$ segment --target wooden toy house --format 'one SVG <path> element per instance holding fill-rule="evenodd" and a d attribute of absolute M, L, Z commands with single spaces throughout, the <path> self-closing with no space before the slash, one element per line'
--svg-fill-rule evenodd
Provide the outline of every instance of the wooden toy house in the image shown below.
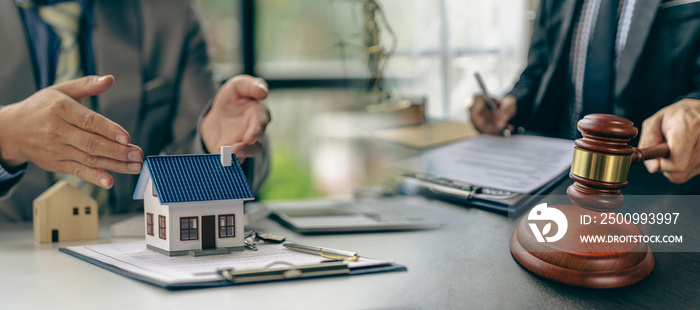
<path fill-rule="evenodd" d="M 243 250 L 243 201 L 254 199 L 252 191 L 237 159 L 229 147 L 222 147 L 221 155 L 195 155 L 149 156 L 144 163 L 134 195 L 134 199 L 143 199 L 146 227 L 145 235 L 147 248 L 170 256 L 179 255 L 201 255 L 227 253 L 232 250 Z"/>
<path fill-rule="evenodd" d="M 36 198 L 33 202 L 33 219 L 34 237 L 36 241 L 41 243 L 65 241 L 94 240 L 98 238 L 98 209 L 97 202 L 89 196 L 65 181 L 59 181 Z"/>

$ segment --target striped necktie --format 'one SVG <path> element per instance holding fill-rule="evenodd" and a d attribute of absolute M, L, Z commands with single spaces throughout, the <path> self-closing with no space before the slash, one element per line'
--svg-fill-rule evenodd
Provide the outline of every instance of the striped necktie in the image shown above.
<path fill-rule="evenodd" d="M 588 49 L 584 76 L 583 99 L 583 116 L 594 113 L 610 113 L 612 109 L 614 76 L 615 41 L 617 34 L 619 0 L 608 0 L 601 3 L 599 8 Z"/>
<path fill-rule="evenodd" d="M 569 137 L 574 138 L 579 135 L 576 124 L 582 117 L 589 113 L 602 112 L 609 112 L 614 110 L 614 88 L 608 88 L 596 89 L 601 87 L 593 84 L 605 85 L 614 86 L 614 76 L 620 64 L 621 56 L 626 44 L 637 0 L 584 0 L 578 20 L 575 25 L 570 51 L 570 61 L 569 65 L 573 90 L 573 104 L 571 108 L 570 118 Z M 606 57 L 613 57 L 612 70 L 609 69 L 612 64 L 600 62 L 600 55 L 593 55 L 597 53 L 609 53 Z M 602 44 L 609 45 L 613 37 L 600 37 L 601 34 L 610 34 L 615 32 L 614 43 L 614 53 L 610 53 L 610 47 L 600 46 Z M 612 15 L 619 13 L 619 21 L 611 20 Z M 594 100 L 594 106 L 589 106 L 583 102 L 589 103 Z M 593 79 L 588 75 L 593 72 Z M 603 6 L 607 6 L 605 13 Z M 593 65 L 599 67 L 594 69 Z M 615 11 L 610 11 L 611 7 Z"/>
<path fill-rule="evenodd" d="M 71 1 L 72 2 L 62 2 L 51 5 L 47 5 L 39 6 L 38 11 L 40 17 L 46 24 L 50 26 L 56 35 L 60 40 L 60 50 L 56 70 L 54 82 L 56 84 L 79 78 L 83 76 L 81 61 L 80 49 L 78 39 L 80 20 L 82 13 L 82 9 L 79 3 Z"/>
<path fill-rule="evenodd" d="M 38 12 L 40 17 L 54 32 L 60 40 L 60 50 L 57 63 L 54 81 L 55 84 L 73 80 L 84 76 L 81 64 L 80 46 L 78 39 L 82 9 L 80 4 L 74 1 L 68 1 L 49 5 L 38 6 Z M 54 181 L 64 180 L 97 200 L 99 208 L 104 211 L 109 201 L 109 191 L 96 186 L 75 176 L 66 174 L 53 174 Z M 94 109 L 91 103 L 93 101 L 88 98 L 81 103 L 89 108 Z"/>

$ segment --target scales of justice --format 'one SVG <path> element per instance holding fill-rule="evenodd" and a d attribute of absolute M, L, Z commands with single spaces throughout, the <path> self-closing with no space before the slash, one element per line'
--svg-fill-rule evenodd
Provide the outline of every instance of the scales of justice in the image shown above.
<path fill-rule="evenodd" d="M 639 282 L 648 276 L 654 268 L 655 261 L 650 246 L 641 240 L 630 240 L 618 243 L 582 243 L 579 237 L 583 235 L 598 235 L 637 236 L 642 234 L 638 227 L 632 223 L 626 223 L 610 225 L 579 225 L 579 219 L 585 216 L 600 219 L 602 213 L 614 212 L 624 204 L 624 197 L 619 190 L 628 185 L 627 176 L 631 164 L 650 159 L 667 157 L 669 153 L 668 145 L 663 143 L 644 150 L 629 146 L 628 141 L 637 135 L 638 131 L 632 122 L 622 117 L 604 114 L 588 115 L 578 122 L 577 127 L 584 137 L 575 141 L 575 147 L 571 170 L 569 176 L 576 182 L 567 188 L 567 195 L 573 204 L 569 205 L 550 206 L 563 212 L 568 222 L 568 229 L 563 238 L 555 242 L 539 242 L 530 227 L 527 215 L 523 217 L 512 235 L 510 245 L 512 255 L 521 266 L 544 278 L 569 285 L 592 288 L 613 288 L 626 286 Z"/>

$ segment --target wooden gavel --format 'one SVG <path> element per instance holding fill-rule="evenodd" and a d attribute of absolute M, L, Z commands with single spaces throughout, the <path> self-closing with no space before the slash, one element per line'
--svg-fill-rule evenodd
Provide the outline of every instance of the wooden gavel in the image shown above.
<path fill-rule="evenodd" d="M 638 131 L 632 122 L 622 117 L 605 114 L 592 114 L 586 116 L 578 122 L 577 127 L 584 137 L 576 140 L 571 172 L 572 178 L 577 181 L 586 182 L 590 185 L 596 185 L 589 182 L 604 182 L 606 187 L 619 187 L 615 184 L 625 185 L 631 163 L 636 163 L 651 159 L 668 157 L 670 151 L 666 142 L 647 148 L 641 149 L 629 146 L 628 142 L 637 135 Z"/>
<path fill-rule="evenodd" d="M 641 231 L 632 223 L 624 223 L 620 225 L 575 225 L 577 219 L 587 216 L 594 218 L 602 213 L 614 212 L 624 205 L 624 198 L 620 190 L 628 184 L 627 177 L 632 163 L 669 156 L 669 146 L 665 143 L 642 149 L 629 146 L 628 142 L 638 134 L 638 130 L 631 121 L 618 116 L 603 114 L 586 115 L 577 125 L 584 138 L 576 140 L 571 169 L 569 176 L 575 182 L 567 188 L 567 194 L 573 205 L 551 206 L 565 213 L 568 220 L 568 227 L 561 239 L 555 242 L 543 242 L 534 235 L 530 218 L 534 209 L 520 221 L 511 238 L 511 254 L 523 267 L 544 278 L 571 285 L 593 288 L 613 288 L 625 286 L 641 281 L 653 271 L 655 261 L 650 246 L 642 241 L 614 243 L 598 245 L 589 243 L 583 243 L 579 237 L 586 235 L 631 236 L 642 235 Z M 550 208 L 545 204 L 544 209 Z"/>
<path fill-rule="evenodd" d="M 639 163 L 650 159 L 665 158 L 669 156 L 670 151 L 667 143 L 663 142 L 654 146 L 642 149 L 634 147 L 631 159 L 633 163 Z"/>

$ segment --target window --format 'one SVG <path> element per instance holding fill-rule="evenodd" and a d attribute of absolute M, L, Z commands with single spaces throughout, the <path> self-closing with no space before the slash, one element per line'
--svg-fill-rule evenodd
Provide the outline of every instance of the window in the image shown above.
<path fill-rule="evenodd" d="M 79 215 L 79 209 L 78 207 L 74 207 L 73 210 L 73 215 Z"/>
<path fill-rule="evenodd" d="M 498 98 L 511 88 L 526 63 L 532 20 L 535 15 L 531 8 L 536 7 L 541 0 L 510 0 L 492 1 L 470 0 L 377 0 L 337 1 L 299 0 L 293 1 L 245 0 L 240 2 L 241 43 L 235 46 L 240 47 L 244 73 L 265 77 L 279 100 L 267 103 L 284 120 L 266 131 L 267 136 L 278 142 L 271 155 L 276 164 L 266 183 L 256 195 L 258 199 L 284 199 L 351 194 L 357 185 L 374 185 L 376 181 L 384 178 L 385 171 L 371 168 L 385 165 L 383 158 L 372 153 L 374 148 L 358 147 L 357 142 L 344 142 L 336 136 L 353 134 L 345 130 L 317 130 L 329 120 L 357 119 L 336 114 L 326 118 L 322 113 L 329 111 L 356 111 L 375 99 L 363 93 L 370 80 L 370 70 L 376 70 L 378 63 L 386 64 L 382 76 L 386 78 L 383 85 L 394 99 L 426 98 L 425 115 L 432 119 L 468 120 L 468 107 L 472 100 L 472 94 L 480 92 L 473 73 L 479 70 L 493 96 Z M 372 69 L 368 66 L 369 54 L 376 52 L 378 46 L 391 55 L 388 59 L 373 57 Z M 380 5 L 381 11 L 364 11 L 372 1 Z M 378 30 L 378 45 L 364 40 L 374 35 L 374 29 Z M 326 166 L 354 167 L 348 170 L 337 171 Z M 279 183 L 290 184 L 282 189 L 270 185 Z M 346 122 L 334 124 L 338 128 L 346 128 Z M 313 149 L 308 148 L 308 141 L 314 141 Z M 198 0 L 213 3 L 217 0 Z"/>
<path fill-rule="evenodd" d="M 165 216 L 159 215 L 159 238 L 166 240 L 166 220 Z"/>
<path fill-rule="evenodd" d="M 378 46 L 391 55 L 387 60 L 383 76 L 389 79 L 388 84 L 391 95 L 427 96 L 426 115 L 431 118 L 465 119 L 473 93 L 479 92 L 473 73 L 479 70 L 493 95 L 500 96 L 510 88 L 525 64 L 529 44 L 530 28 L 534 14 L 531 8 L 537 6 L 537 1 L 510 0 L 494 1 L 468 0 L 384 0 L 376 1 L 381 11 L 366 12 L 369 1 L 327 1 L 307 0 L 287 1 L 255 0 L 248 11 L 241 11 L 243 38 L 252 37 L 252 70 L 245 73 L 266 77 L 272 87 L 282 85 L 281 81 L 298 80 L 343 79 L 347 82 L 353 79 L 369 79 L 368 50 L 376 47 L 364 42 L 378 30 Z M 246 50 L 245 41 L 241 45 L 244 54 Z M 253 18 L 252 24 L 244 21 Z"/>
<path fill-rule="evenodd" d="M 415 84 L 396 86 L 396 92 L 427 96 L 428 103 L 424 109 L 428 118 L 447 118 L 457 120 L 469 119 L 467 112 L 472 100 L 472 94 L 480 92 L 473 73 L 479 70 L 492 95 L 498 98 L 511 88 L 525 64 L 529 43 L 529 19 L 535 15 L 529 9 L 530 5 L 537 6 L 535 1 L 510 0 L 492 1 L 466 0 L 446 0 L 432 1 L 412 0 L 406 1 L 378 1 L 397 36 L 397 46 L 395 54 L 389 59 L 385 75 L 391 77 L 414 79 Z M 388 33 L 380 28 L 380 45 L 390 46 Z"/>
<path fill-rule="evenodd" d="M 152 193 L 153 197 L 158 197 L 157 194 L 157 192 L 156 192 L 154 184 L 152 184 Z"/>
<path fill-rule="evenodd" d="M 146 220 L 146 230 L 148 235 L 154 236 L 154 229 L 153 214 L 151 213 L 147 213 Z"/>
<path fill-rule="evenodd" d="M 234 230 L 235 224 L 234 226 L 235 220 L 235 215 L 231 214 L 229 215 L 219 215 L 219 238 L 222 238 L 235 237 L 235 228 Z"/>
<path fill-rule="evenodd" d="M 180 217 L 181 228 L 180 226 L 181 234 L 181 241 L 194 240 L 198 240 L 197 230 L 198 218 L 196 217 Z"/>
<path fill-rule="evenodd" d="M 91 208 L 88 206 L 86 206 L 85 209 L 85 214 L 87 215 L 91 214 Z"/>

